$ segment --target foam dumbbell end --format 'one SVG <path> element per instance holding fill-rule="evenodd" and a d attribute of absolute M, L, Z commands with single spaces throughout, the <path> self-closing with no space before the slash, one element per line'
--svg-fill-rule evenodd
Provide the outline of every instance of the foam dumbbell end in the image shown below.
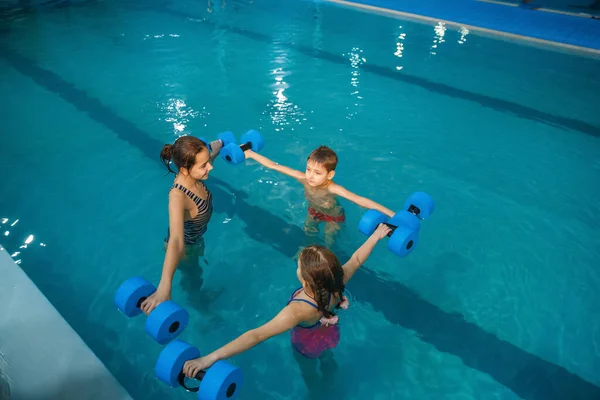
<path fill-rule="evenodd" d="M 222 147 L 224 147 L 230 144 L 235 144 L 236 140 L 234 135 L 231 131 L 228 131 L 224 132 L 218 133 L 217 140 L 221 140 L 223 144 Z M 212 147 L 211 149 L 210 142 L 204 137 L 200 137 L 199 139 L 203 141 L 207 146 L 212 153 Z"/>
<path fill-rule="evenodd" d="M 230 364 L 224 361 L 218 361 L 209 368 L 202 379 L 203 381 L 200 387 L 198 398 L 201 400 L 223 400 L 236 398 L 239 391 L 243 384 L 243 373 L 241 369 Z"/>
<path fill-rule="evenodd" d="M 156 291 L 156 288 L 149 282 L 143 278 L 136 276 L 124 281 L 117 290 L 114 299 L 115 305 L 122 313 L 128 317 L 134 317 L 143 312 L 140 307 L 142 302 Z"/>
<path fill-rule="evenodd" d="M 145 325 L 146 332 L 157 342 L 162 345 L 175 338 L 184 330 L 187 325 L 189 320 L 189 316 L 188 312 L 172 301 L 166 301 L 161 303 L 151 311 L 147 319 Z M 124 281 L 117 290 L 114 298 L 114 302 L 118 309 L 125 315 L 131 318 L 136 316 L 142 313 L 141 306 L 144 300 L 156 292 L 156 287 L 142 277 L 137 276 Z"/>
<path fill-rule="evenodd" d="M 244 151 L 238 145 L 234 144 L 230 144 L 222 149 L 220 153 L 222 158 L 226 161 L 230 163 L 235 165 L 240 163 L 244 161 L 245 159 Z"/>
<path fill-rule="evenodd" d="M 388 242 L 388 249 L 392 252 L 398 256 L 402 258 L 407 256 L 413 251 L 416 246 L 418 242 L 418 232 L 414 230 L 407 226 L 398 226 L 393 232 Z"/>
<path fill-rule="evenodd" d="M 146 321 L 145 326 L 146 332 L 158 343 L 162 345 L 169 342 L 177 337 L 185 328 L 189 321 L 189 313 L 179 305 L 170 300 L 161 303 L 151 312 Z"/>
<path fill-rule="evenodd" d="M 429 218 L 432 214 L 434 210 L 435 206 L 433 199 L 425 192 L 414 192 L 407 198 L 403 205 L 403 209 L 410 212 L 414 214 L 419 218 L 424 220 Z"/>
<path fill-rule="evenodd" d="M 183 375 L 182 369 L 186 361 L 200 357 L 200 353 L 198 349 L 180 340 L 174 340 L 165 347 L 160 353 L 155 366 L 156 377 L 163 382 L 172 387 L 176 387 L 179 385 L 180 375 Z"/>
<path fill-rule="evenodd" d="M 237 142 L 233 133 L 229 131 L 225 131 L 227 132 L 223 132 L 219 133 L 218 138 L 219 139 L 223 142 L 223 147 L 224 147 L 230 144 L 234 144 Z"/>
<path fill-rule="evenodd" d="M 223 361 L 218 361 L 205 371 L 201 371 L 194 379 L 201 381 L 200 387 L 188 387 L 186 381 L 188 380 L 182 372 L 183 367 L 186 361 L 200 357 L 200 353 L 198 349 L 182 341 L 176 340 L 167 345 L 159 355 L 155 368 L 157 378 L 172 387 L 183 386 L 187 391 L 198 392 L 198 399 L 203 400 L 218 400 L 235 399 L 243 384 L 244 379 L 243 374 L 241 369 Z"/>
<path fill-rule="evenodd" d="M 388 217 L 384 214 L 376 210 L 372 209 L 366 212 L 363 216 L 359 222 L 359 231 L 365 235 L 369 236 L 375 231 L 379 224 L 384 223 L 388 220 Z"/>

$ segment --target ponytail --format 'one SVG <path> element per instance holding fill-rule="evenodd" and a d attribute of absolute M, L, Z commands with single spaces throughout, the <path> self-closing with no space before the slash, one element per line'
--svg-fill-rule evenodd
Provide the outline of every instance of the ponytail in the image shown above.
<path fill-rule="evenodd" d="M 337 294 L 342 302 L 345 287 L 344 280 L 344 272 L 338 258 L 329 249 L 315 244 L 304 249 L 299 255 L 299 261 L 301 265 L 301 274 L 303 279 L 307 281 L 314 294 L 318 309 L 322 313 L 325 320 L 332 320 L 325 322 L 334 323 L 338 320 L 334 312 L 329 311 L 329 302 L 331 294 Z"/>
<path fill-rule="evenodd" d="M 174 164 L 180 172 L 184 168 L 189 170 L 194 166 L 197 154 L 203 151 L 208 151 L 207 145 L 201 140 L 193 136 L 186 135 L 180 137 L 172 144 L 165 144 L 162 149 L 160 155 L 161 161 L 167 168 L 169 172 L 167 173 L 175 173 L 177 172 L 171 169 L 171 164 Z"/>
<path fill-rule="evenodd" d="M 167 168 L 170 173 L 174 173 L 176 172 L 171 169 L 170 165 L 172 158 L 172 149 L 173 145 L 169 144 L 165 144 L 162 149 L 160 155 L 161 161 Z"/>
<path fill-rule="evenodd" d="M 334 317 L 335 313 L 329 311 L 329 307 L 330 293 L 326 288 L 321 287 L 315 291 L 315 299 L 317 303 L 318 309 L 322 313 L 324 318 L 328 319 Z"/>

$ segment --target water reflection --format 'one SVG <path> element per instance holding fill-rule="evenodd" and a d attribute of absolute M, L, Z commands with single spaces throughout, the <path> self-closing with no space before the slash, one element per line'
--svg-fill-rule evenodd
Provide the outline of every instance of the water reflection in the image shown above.
<path fill-rule="evenodd" d="M 458 41 L 459 44 L 463 44 L 466 43 L 466 38 L 469 33 L 469 30 L 465 27 L 461 27 L 459 31 L 460 35 L 460 37 Z"/>
<path fill-rule="evenodd" d="M 399 25 L 399 31 L 398 35 L 396 39 L 396 50 L 393 54 L 399 59 L 403 58 L 404 46 L 404 41 L 406 37 L 406 35 L 403 31 L 403 27 Z M 396 66 L 396 70 L 400 70 L 404 67 L 400 64 L 400 60 L 396 60 L 399 62 Z"/>
<path fill-rule="evenodd" d="M 269 109 L 268 113 L 272 123 L 275 127 L 275 131 L 282 131 L 287 127 L 291 125 L 291 130 L 294 130 L 294 124 L 301 125 L 306 119 L 302 110 L 289 99 L 289 93 L 286 93 L 290 86 L 286 79 L 292 74 L 290 70 L 290 62 L 287 51 L 276 50 L 272 62 L 276 66 L 271 71 L 270 75 L 274 78 L 274 82 L 270 86 L 274 98 L 268 104 Z"/>
<path fill-rule="evenodd" d="M 172 125 L 174 134 L 180 136 L 184 134 L 185 129 L 191 120 L 198 117 L 205 118 L 211 114 L 206 109 L 206 107 L 202 107 L 201 111 L 194 110 L 193 108 L 189 107 L 183 99 L 171 98 L 165 103 L 158 103 L 157 106 L 165 117 L 158 120 L 163 120 Z M 205 122 L 204 127 L 208 126 Z"/>
<path fill-rule="evenodd" d="M 434 34 L 435 32 L 433 43 L 430 50 L 430 54 L 432 55 L 436 55 L 437 53 L 438 46 L 445 42 L 444 38 L 446 31 L 447 27 L 446 29 L 445 23 L 441 22 L 439 22 L 434 28 Z"/>
<path fill-rule="evenodd" d="M 351 119 L 358 114 L 358 109 L 361 105 L 361 101 L 363 98 L 360 94 L 359 88 L 360 86 L 360 79 L 361 72 L 360 68 L 367 60 L 362 56 L 363 50 L 357 47 L 353 47 L 350 53 L 345 55 L 349 57 L 350 65 L 352 69 L 350 83 L 353 89 L 350 95 L 354 97 L 353 112 L 350 106 L 346 108 L 350 111 L 346 117 L 347 119 Z"/>
<path fill-rule="evenodd" d="M 143 40 L 147 40 L 152 38 L 157 39 L 158 39 L 162 38 L 166 36 L 174 38 L 178 38 L 181 36 L 178 34 L 170 34 L 164 35 L 166 34 L 159 34 L 153 35 L 145 34 Z"/>
<path fill-rule="evenodd" d="M 25 236 L 20 235 L 18 231 L 21 226 L 14 228 L 19 223 L 19 219 L 15 219 L 11 223 L 11 219 L 7 217 L 3 217 L 0 221 L 3 226 L 4 224 L 4 237 L 11 237 L 5 240 L 2 244 L 7 251 L 14 251 L 11 255 L 17 265 L 21 264 L 23 260 L 24 250 L 32 247 L 39 242 L 39 247 L 46 247 L 46 244 L 42 242 L 36 241 L 36 236 L 30 233 Z M 24 240 L 20 239 L 24 237 Z"/>

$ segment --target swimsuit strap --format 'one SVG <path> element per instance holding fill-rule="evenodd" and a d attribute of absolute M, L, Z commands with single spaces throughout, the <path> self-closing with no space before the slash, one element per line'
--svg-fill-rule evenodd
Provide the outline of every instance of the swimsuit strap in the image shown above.
<path fill-rule="evenodd" d="M 206 191 L 207 192 L 207 196 L 206 200 L 200 198 L 200 197 L 184 186 L 176 183 L 173 183 L 171 190 L 176 189 L 182 192 L 193 201 L 197 208 L 197 215 L 193 218 L 184 222 L 184 240 L 185 244 L 193 244 L 197 243 L 200 237 L 206 232 L 208 224 L 211 218 L 213 209 L 212 206 L 212 197 L 211 193 L 202 182 L 199 182 Z M 167 235 L 167 242 L 170 234 L 168 230 Z"/>
<path fill-rule="evenodd" d="M 302 302 L 306 303 L 318 310 L 318 306 L 314 303 L 304 299 L 296 299 L 295 296 L 297 294 L 302 290 L 303 290 L 303 287 L 300 287 L 294 291 L 292 295 L 288 301 L 288 304 L 293 301 Z M 329 305 L 331 298 L 331 293 L 329 293 L 328 302 Z"/>
<path fill-rule="evenodd" d="M 181 191 L 194 201 L 194 202 L 198 207 L 200 202 L 204 201 L 204 200 L 190 190 L 184 186 L 176 183 L 172 184 L 172 188 L 175 188 Z"/>

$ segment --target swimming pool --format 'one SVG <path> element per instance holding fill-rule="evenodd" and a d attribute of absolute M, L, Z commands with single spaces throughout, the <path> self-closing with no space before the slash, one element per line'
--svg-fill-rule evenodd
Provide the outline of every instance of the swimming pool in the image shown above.
<path fill-rule="evenodd" d="M 436 212 L 421 231 L 419 247 L 407 259 L 398 259 L 381 244 L 348 287 L 352 308 L 341 315 L 343 339 L 334 354 L 339 369 L 326 383 L 311 387 L 317 398 L 513 399 L 590 398 L 600 392 L 600 250 L 599 239 L 600 117 L 597 108 L 600 90 L 599 59 L 486 37 L 461 29 L 404 21 L 313 2 L 260 0 L 216 4 L 210 14 L 205 3 L 156 1 L 80 2 L 29 13 L 5 13 L 0 46 L 0 147 L 3 151 L 0 208 L 1 242 L 135 399 L 191 399 L 194 395 L 168 388 L 154 378 L 153 366 L 160 349 L 144 332 L 142 319 L 127 320 L 114 307 L 112 297 L 120 282 L 137 273 L 157 282 L 164 255 L 162 244 L 167 228 L 167 192 L 172 179 L 158 161 L 161 146 L 182 134 L 214 137 L 219 131 L 259 129 L 266 139 L 265 156 L 301 169 L 310 150 L 322 143 L 334 147 L 340 158 L 336 181 L 395 210 L 411 191 L 427 190 L 437 202 Z M 200 290 L 174 285 L 174 299 L 190 310 L 190 324 L 181 337 L 207 352 L 273 316 L 296 288 L 294 255 L 303 243 L 302 226 L 306 211 L 301 188 L 291 180 L 253 164 L 232 167 L 218 161 L 208 183 L 215 200 L 215 213 L 206 237 L 208 263 Z M 299 399 L 308 393 L 290 348 L 287 334 L 232 359 L 245 370 L 246 382 L 241 399 Z M 356 229 L 362 211 L 347 203 L 348 226 L 333 250 L 345 260 L 364 239 Z"/>

